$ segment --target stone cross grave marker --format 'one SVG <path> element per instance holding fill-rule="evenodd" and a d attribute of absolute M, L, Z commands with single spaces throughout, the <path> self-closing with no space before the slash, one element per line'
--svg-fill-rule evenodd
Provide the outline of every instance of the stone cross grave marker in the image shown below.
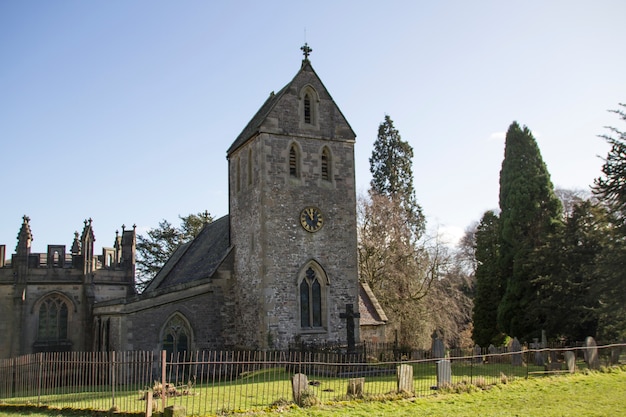
<path fill-rule="evenodd" d="M 355 353 L 355 318 L 360 318 L 360 313 L 353 311 L 353 304 L 349 303 L 346 306 L 346 313 L 340 313 L 340 318 L 346 319 L 347 339 L 348 349 L 348 353 Z"/>

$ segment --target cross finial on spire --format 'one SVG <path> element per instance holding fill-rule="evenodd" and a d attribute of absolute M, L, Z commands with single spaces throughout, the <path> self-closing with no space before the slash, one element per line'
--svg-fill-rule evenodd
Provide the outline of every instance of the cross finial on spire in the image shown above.
<path fill-rule="evenodd" d="M 308 57 L 312 51 L 312 50 L 308 45 L 305 41 L 305 45 L 300 48 L 303 52 L 306 61 L 307 59 L 308 61 Z"/>

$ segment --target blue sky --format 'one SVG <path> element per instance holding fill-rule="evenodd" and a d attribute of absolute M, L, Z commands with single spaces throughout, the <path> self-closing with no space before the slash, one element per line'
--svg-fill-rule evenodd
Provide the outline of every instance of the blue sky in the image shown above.
<path fill-rule="evenodd" d="M 97 248 L 112 245 L 116 230 L 136 224 L 141 234 L 164 218 L 178 224 L 178 216 L 207 210 L 216 217 L 227 214 L 226 150 L 269 95 L 289 82 L 299 69 L 302 57 L 300 48 L 306 40 L 312 48 L 311 63 L 357 134 L 356 173 L 359 192 L 366 192 L 371 178 L 368 161 L 379 125 L 388 113 L 402 136 L 414 147 L 413 169 L 416 193 L 431 229 L 460 233 L 487 210 L 498 207 L 499 175 L 504 149 L 504 133 L 513 120 L 532 129 L 556 187 L 587 189 L 599 172 L 609 147 L 597 136 L 607 124 L 625 129 L 618 117 L 606 111 L 626 101 L 626 56 L 624 52 L 626 1 L 503 1 L 317 1 L 4 1 L 0 2 L 0 173 L 2 180 L 0 211 L 0 242 L 13 254 L 23 214 L 31 217 L 34 252 L 45 252 L 47 244 L 71 244 L 74 231 L 81 231 L 84 219 L 93 218 Z"/>

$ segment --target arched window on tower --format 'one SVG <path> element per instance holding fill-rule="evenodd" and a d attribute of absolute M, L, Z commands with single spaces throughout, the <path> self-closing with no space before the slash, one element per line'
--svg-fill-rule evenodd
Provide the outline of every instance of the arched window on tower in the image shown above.
<path fill-rule="evenodd" d="M 299 153 L 297 148 L 295 144 L 291 144 L 289 151 L 289 171 L 290 177 L 298 178 L 300 177 L 299 158 Z"/>
<path fill-rule="evenodd" d="M 312 124 L 312 117 L 311 100 L 311 96 L 307 92 L 304 97 L 304 122 L 308 124 Z"/>
<path fill-rule="evenodd" d="M 299 287 L 300 309 L 301 328 L 308 329 L 322 328 L 325 324 L 325 316 L 324 312 L 325 300 L 325 288 L 327 284 L 326 280 L 322 271 L 310 265 L 305 270 L 303 275 L 300 280 Z"/>
<path fill-rule="evenodd" d="M 321 158 L 321 176 L 322 180 L 329 181 L 332 179 L 331 170 L 332 165 L 331 164 L 331 158 L 329 149 L 325 146 L 322 151 Z"/>

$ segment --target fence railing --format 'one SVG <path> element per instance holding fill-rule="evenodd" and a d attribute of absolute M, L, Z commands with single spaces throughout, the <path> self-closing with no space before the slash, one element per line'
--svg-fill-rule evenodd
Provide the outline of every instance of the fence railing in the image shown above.
<path fill-rule="evenodd" d="M 602 346 L 543 349 L 525 349 L 513 352 L 475 351 L 467 352 L 449 351 L 445 358 L 433 358 L 428 355 L 403 355 L 399 360 L 379 360 L 369 355 L 366 362 L 361 355 L 342 353 L 205 351 L 185 353 L 169 357 L 148 352 L 86 352 L 38 353 L 0 361 L 0 404 L 12 404 L 99 410 L 115 409 L 127 413 L 150 413 L 146 406 L 152 402 L 152 410 L 161 410 L 170 405 L 184 406 L 189 415 L 208 415 L 237 410 L 253 410 L 291 402 L 294 398 L 294 374 L 306 375 L 306 395 L 319 403 L 343 400 L 355 395 L 373 399 L 386 397 L 401 392 L 405 395 L 426 396 L 443 387 L 453 387 L 464 384 L 483 386 L 534 376 L 625 362 L 626 343 Z M 412 377 L 408 394 L 399 372 L 400 365 L 409 365 Z M 360 389 L 354 392 L 355 381 L 360 384 Z"/>

